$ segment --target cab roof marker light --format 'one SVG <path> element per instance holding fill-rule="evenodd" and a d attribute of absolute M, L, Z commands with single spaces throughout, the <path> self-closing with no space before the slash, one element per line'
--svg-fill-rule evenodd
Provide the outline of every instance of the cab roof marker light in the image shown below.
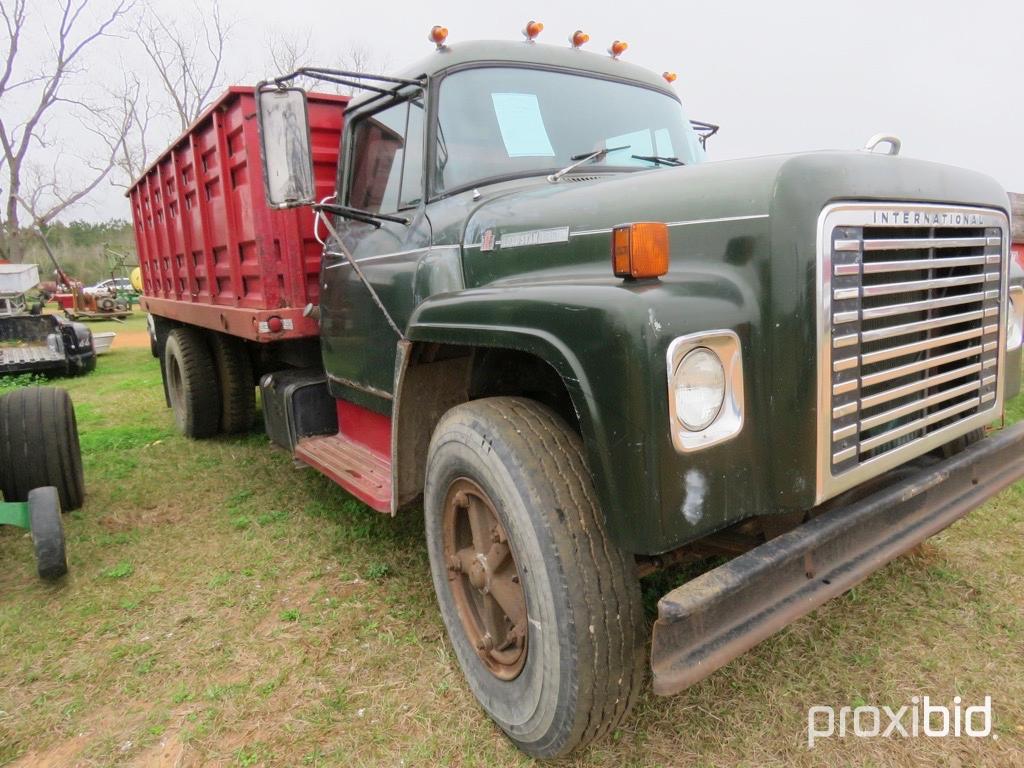
<path fill-rule="evenodd" d="M 522 30 L 527 42 L 533 43 L 538 36 L 543 31 L 544 27 L 543 23 L 531 19 Z"/>
<path fill-rule="evenodd" d="M 434 25 L 431 29 L 428 35 L 428 40 L 436 45 L 437 49 L 440 50 L 445 47 L 445 42 L 449 33 L 447 28 L 439 25 Z"/>
<path fill-rule="evenodd" d="M 628 47 L 628 43 L 620 40 L 614 40 L 608 50 L 608 52 L 613 59 L 618 59 L 620 55 L 626 51 Z"/>
<path fill-rule="evenodd" d="M 579 49 L 590 40 L 590 35 L 578 29 L 570 35 L 569 40 L 572 48 Z"/>
<path fill-rule="evenodd" d="M 669 84 L 674 83 L 677 79 L 677 73 L 670 71 L 666 71 L 661 75 Z"/>

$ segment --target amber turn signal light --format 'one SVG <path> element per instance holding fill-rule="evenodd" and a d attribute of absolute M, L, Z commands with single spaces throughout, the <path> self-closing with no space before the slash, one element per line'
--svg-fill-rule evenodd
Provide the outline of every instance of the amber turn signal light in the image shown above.
<path fill-rule="evenodd" d="M 609 54 L 614 58 L 618 58 L 623 53 L 627 50 L 629 44 L 624 41 L 614 40 L 608 50 Z"/>
<path fill-rule="evenodd" d="M 576 30 L 569 38 L 572 47 L 577 49 L 580 48 L 590 40 L 590 35 L 580 30 Z"/>
<path fill-rule="evenodd" d="M 524 36 L 527 38 L 527 41 L 533 42 L 539 35 L 543 31 L 544 27 L 543 23 L 531 19 L 526 25 L 523 31 Z"/>
<path fill-rule="evenodd" d="M 658 277 L 667 273 L 669 265 L 668 231 L 666 223 L 656 222 L 635 222 L 613 228 L 612 253 L 613 272 L 617 278 L 649 278 Z"/>
<path fill-rule="evenodd" d="M 677 74 L 675 72 L 667 71 L 662 75 L 666 82 L 671 83 L 675 82 L 677 78 Z"/>
<path fill-rule="evenodd" d="M 443 47 L 448 35 L 448 28 L 438 25 L 432 27 L 427 39 L 436 44 L 439 49 Z"/>

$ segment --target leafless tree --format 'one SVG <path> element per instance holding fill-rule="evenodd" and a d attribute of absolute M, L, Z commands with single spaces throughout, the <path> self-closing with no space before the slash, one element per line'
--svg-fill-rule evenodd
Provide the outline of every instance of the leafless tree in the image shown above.
<path fill-rule="evenodd" d="M 194 5 L 194 12 L 187 15 L 190 23 L 184 26 L 178 22 L 166 20 L 151 8 L 147 8 L 139 22 L 137 36 L 152 63 L 164 91 L 177 116 L 182 132 L 200 115 L 222 83 L 224 71 L 226 45 L 231 33 L 232 25 L 224 19 L 218 0 L 204 6 Z"/>
<path fill-rule="evenodd" d="M 118 0 L 108 5 L 108 11 L 94 18 L 94 0 L 53 0 L 51 6 L 58 23 L 55 29 L 46 28 L 43 18 L 46 14 L 39 0 L 33 0 L 31 11 L 40 17 L 39 23 L 53 47 L 47 65 L 35 70 L 23 63 L 22 45 L 26 37 L 30 14 L 27 0 L 0 0 L 0 20 L 3 24 L 1 41 L 7 45 L 0 64 L 0 145 L 3 153 L 1 165 L 7 178 L 7 188 L 3 191 L 4 203 L 3 231 L 7 256 L 18 263 L 24 258 L 24 241 L 20 215 L 27 211 L 33 226 L 42 226 L 85 197 L 97 187 L 116 165 L 116 156 L 112 153 L 86 161 L 88 172 L 78 179 L 59 161 L 46 171 L 41 161 L 34 159 L 34 150 L 47 150 L 46 119 L 64 111 L 84 120 L 91 111 L 86 103 L 65 97 L 66 86 L 83 70 L 83 55 L 94 44 L 112 34 L 120 20 L 130 11 L 134 0 Z M 20 104 L 28 104 L 27 108 L 18 110 Z"/>
<path fill-rule="evenodd" d="M 111 183 L 117 186 L 126 186 L 141 175 L 152 159 L 153 129 L 159 118 L 168 116 L 167 110 L 161 110 L 151 97 L 135 72 L 125 71 L 120 87 L 106 89 L 104 106 L 89 108 L 93 119 L 86 127 L 109 151 L 116 159 L 116 165 L 120 172 L 111 178 Z"/>
<path fill-rule="evenodd" d="M 315 66 L 317 62 L 311 43 L 311 37 L 308 32 L 304 36 L 297 34 L 279 33 L 268 38 L 267 45 L 272 71 L 267 75 L 280 75 L 290 73 L 306 66 Z M 292 83 L 305 88 L 312 88 L 315 81 L 309 78 L 298 78 Z"/>
<path fill-rule="evenodd" d="M 343 70 L 359 72 L 370 74 L 384 74 L 390 65 L 387 58 L 376 55 L 368 46 L 360 42 L 349 42 L 344 48 L 338 59 L 338 67 Z M 359 91 L 353 87 L 340 86 L 336 89 L 340 92 L 351 96 Z"/>

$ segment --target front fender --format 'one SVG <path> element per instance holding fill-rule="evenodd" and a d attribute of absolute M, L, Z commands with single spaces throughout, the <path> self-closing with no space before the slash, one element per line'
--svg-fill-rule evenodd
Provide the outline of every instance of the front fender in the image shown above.
<path fill-rule="evenodd" d="M 725 524 L 724 515 L 737 513 L 727 502 L 731 482 L 735 494 L 738 470 L 745 493 L 760 487 L 750 455 L 754 448 L 751 429 L 734 440 L 690 457 L 686 462 L 673 450 L 669 433 L 665 352 L 672 339 L 701 330 L 732 329 L 741 337 L 746 362 L 754 360 L 749 347 L 760 336 L 761 303 L 733 267 L 717 263 L 690 270 L 685 278 L 626 283 L 605 276 L 579 281 L 481 288 L 432 297 L 423 302 L 410 318 L 408 337 L 416 341 L 516 350 L 538 356 L 554 368 L 566 386 L 579 419 L 587 458 L 611 536 L 624 548 L 635 553 L 656 554 Z M 703 477 L 701 515 L 689 520 L 681 514 L 688 493 L 693 493 L 693 469 Z M 754 499 L 746 499 L 743 505 L 753 509 Z"/>

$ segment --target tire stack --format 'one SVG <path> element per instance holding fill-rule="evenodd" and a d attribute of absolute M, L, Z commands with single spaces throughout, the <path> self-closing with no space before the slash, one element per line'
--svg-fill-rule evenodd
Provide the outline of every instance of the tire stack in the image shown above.
<path fill-rule="evenodd" d="M 36 387 L 13 391 L 0 399 L 0 489 L 6 502 L 28 502 L 31 534 L 36 553 L 39 576 L 49 579 L 57 578 L 67 573 L 67 567 L 61 511 L 78 509 L 84 501 L 85 489 L 76 419 L 70 397 L 65 390 L 47 387 Z"/>

